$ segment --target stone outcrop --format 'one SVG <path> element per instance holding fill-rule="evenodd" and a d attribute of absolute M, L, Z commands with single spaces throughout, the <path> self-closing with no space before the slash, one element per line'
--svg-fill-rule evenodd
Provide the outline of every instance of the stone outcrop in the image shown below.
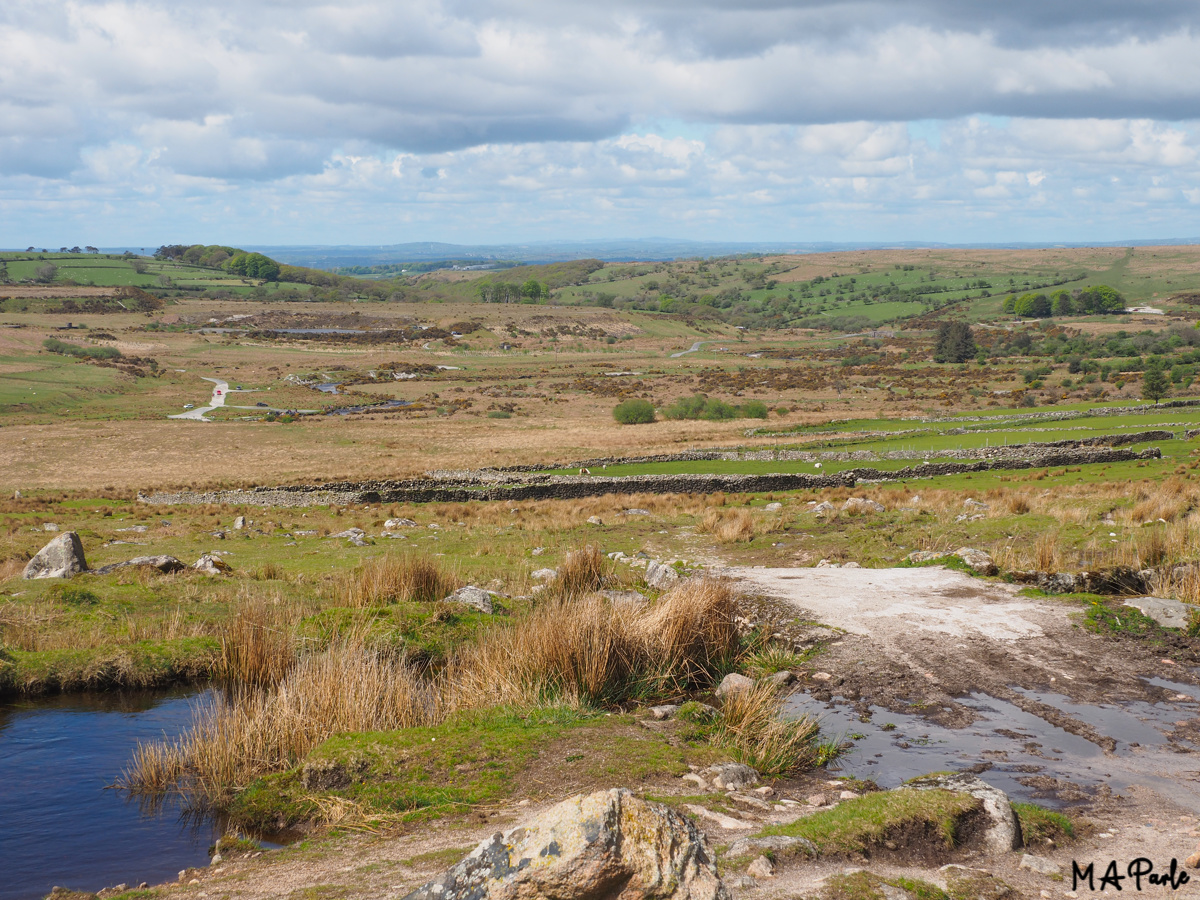
<path fill-rule="evenodd" d="M 961 547 L 953 553 L 974 571 L 984 575 L 991 576 L 998 574 L 999 570 L 991 556 L 982 550 L 966 547 Z"/>
<path fill-rule="evenodd" d="M 667 807 L 638 799 L 622 788 L 564 800 L 529 823 L 488 839 L 444 875 L 405 896 L 404 900 L 615 900 L 727 900 L 730 894 L 721 881 L 705 838 L 688 819 Z"/>
<path fill-rule="evenodd" d="M 29 580 L 47 578 L 69 578 L 88 570 L 82 544 L 76 532 L 68 531 L 60 534 L 44 546 L 29 562 L 24 569 L 23 578 Z"/>
<path fill-rule="evenodd" d="M 90 570 L 90 574 L 103 575 L 125 568 L 150 568 L 166 574 L 182 571 L 187 568 L 186 564 L 174 557 L 169 555 L 135 557 L 126 561 L 112 564 L 96 569 Z"/>
<path fill-rule="evenodd" d="M 476 586 L 468 585 L 447 596 L 445 602 L 464 604 L 486 614 L 493 614 L 494 606 L 491 595 L 487 590 Z"/>
<path fill-rule="evenodd" d="M 1020 823 L 1008 797 L 1003 791 L 988 784 L 975 775 L 963 773 L 924 776 L 907 783 L 904 788 L 916 790 L 933 790 L 938 789 L 967 794 L 980 800 L 988 819 L 988 824 L 984 834 L 984 842 L 987 852 L 994 854 L 1004 854 L 1023 847 L 1023 841 Z"/>

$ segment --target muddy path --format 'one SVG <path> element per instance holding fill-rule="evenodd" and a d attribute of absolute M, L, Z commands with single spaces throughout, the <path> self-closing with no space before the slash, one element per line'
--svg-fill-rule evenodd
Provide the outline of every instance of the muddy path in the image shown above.
<path fill-rule="evenodd" d="M 933 769 L 973 769 L 1016 796 L 1055 806 L 1083 806 L 1137 788 L 1168 796 L 1185 809 L 1200 813 L 1200 662 L 1189 639 L 1168 637 L 1154 641 L 1098 635 L 1085 628 L 1079 602 L 1019 595 L 1016 588 L 937 568 L 887 569 L 832 568 L 776 569 L 728 569 L 744 586 L 781 602 L 827 644 L 816 671 L 791 700 L 794 712 L 818 715 L 827 731 L 848 737 L 844 768 L 860 777 L 875 777 L 882 787 Z"/>

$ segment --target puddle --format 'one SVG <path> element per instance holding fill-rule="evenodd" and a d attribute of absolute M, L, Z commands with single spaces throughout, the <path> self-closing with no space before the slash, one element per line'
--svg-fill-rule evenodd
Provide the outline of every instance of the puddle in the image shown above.
<path fill-rule="evenodd" d="M 174 880 L 180 868 L 208 865 L 208 848 L 223 830 L 213 819 L 184 816 L 170 797 L 160 804 L 143 803 L 109 787 L 127 766 L 136 743 L 180 734 L 191 722 L 193 705 L 203 696 L 191 691 L 66 695 L 32 701 L 0 703 L 0 887 L 0 900 L 31 900 L 45 896 L 55 884 L 91 892 L 123 882 L 133 885 Z"/>
<path fill-rule="evenodd" d="M 1136 785 L 1152 788 L 1192 811 L 1200 812 L 1200 790 L 1192 779 L 1200 774 L 1200 757 L 1186 752 L 1192 748 L 1171 743 L 1166 734 L 1176 722 L 1198 715 L 1196 701 L 1091 705 L 1075 703 L 1060 695 L 1025 690 L 1021 692 L 1088 724 L 1118 741 L 1116 752 L 1107 755 L 1100 747 L 1010 703 L 978 692 L 957 701 L 977 713 L 977 720 L 965 728 L 946 728 L 915 713 L 897 713 L 871 706 L 871 720 L 863 723 L 853 706 L 820 702 L 804 692 L 789 697 L 785 708 L 792 714 L 816 717 L 824 735 L 854 744 L 830 768 L 874 782 L 891 789 L 914 777 L 936 771 L 961 771 L 983 763 L 991 766 L 979 776 L 1017 799 L 1060 808 L 1086 799 L 1088 793 L 1107 787 L 1117 794 Z M 1047 778 L 1076 785 L 1083 793 L 1058 785 L 1052 787 Z M 1195 697 L 1200 689 L 1178 684 L 1179 692 Z"/>

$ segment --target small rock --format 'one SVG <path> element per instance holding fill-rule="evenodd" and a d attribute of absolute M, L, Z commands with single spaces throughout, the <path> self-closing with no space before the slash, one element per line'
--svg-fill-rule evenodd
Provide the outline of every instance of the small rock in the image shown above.
<path fill-rule="evenodd" d="M 730 762 L 713 765 L 702 771 L 702 775 L 707 777 L 718 790 L 733 791 L 758 784 L 760 780 L 759 774 L 755 769 L 743 764 Z"/>
<path fill-rule="evenodd" d="M 60 530 L 58 525 L 54 523 L 47 522 L 42 524 L 42 530 L 46 532 L 57 532 Z"/>
<path fill-rule="evenodd" d="M 833 676 L 831 673 L 823 672 L 816 672 L 811 676 L 813 680 L 823 682 L 828 682 L 832 680 Z"/>
<path fill-rule="evenodd" d="M 68 531 L 60 534 L 48 543 L 29 561 L 23 572 L 23 579 L 30 580 L 48 578 L 68 578 L 88 570 L 81 541 L 75 532 Z"/>
<path fill-rule="evenodd" d="M 754 789 L 753 792 L 761 797 L 768 798 L 774 795 L 775 791 L 772 787 L 764 785 Z"/>
<path fill-rule="evenodd" d="M 694 783 L 700 791 L 707 792 L 710 790 L 710 786 L 704 778 L 698 774 L 689 772 L 681 777 L 681 780 L 688 781 Z"/>
<path fill-rule="evenodd" d="M 744 889 L 752 889 L 758 887 L 758 882 L 751 875 L 745 874 L 743 875 L 735 876 L 729 881 L 732 886 Z"/>
<path fill-rule="evenodd" d="M 768 683 L 778 687 L 789 685 L 796 679 L 792 671 L 782 670 L 760 679 L 760 683 Z"/>
<path fill-rule="evenodd" d="M 678 704 L 665 704 L 659 706 L 651 707 L 649 710 L 651 717 L 656 720 L 668 720 L 672 718 L 679 708 Z"/>
<path fill-rule="evenodd" d="M 169 555 L 136 557 L 123 562 L 113 564 L 92 570 L 90 574 L 99 575 L 104 575 L 123 568 L 136 567 L 150 568 L 166 574 L 182 571 L 188 567 L 181 560 Z"/>
<path fill-rule="evenodd" d="M 460 603 L 469 606 L 487 614 L 492 614 L 494 610 L 492 599 L 489 592 L 477 586 L 468 585 L 456 591 L 445 598 L 445 602 Z"/>
<path fill-rule="evenodd" d="M 823 501 L 812 509 L 813 514 L 818 518 L 826 518 L 836 513 L 836 507 L 828 501 Z"/>
<path fill-rule="evenodd" d="M 203 554 L 190 568 L 203 574 L 218 575 L 224 574 L 230 571 L 231 567 L 220 558 L 212 554 Z"/>
<path fill-rule="evenodd" d="M 774 878 L 776 871 L 775 863 L 765 856 L 759 856 L 747 867 L 747 874 L 755 878 Z"/>
<path fill-rule="evenodd" d="M 827 559 L 823 558 L 816 565 L 817 568 L 841 568 L 840 564 L 834 563 Z"/>
<path fill-rule="evenodd" d="M 764 509 L 767 511 L 778 511 L 783 508 L 783 504 L 779 502 L 772 502 L 765 505 Z"/>
<path fill-rule="evenodd" d="M 841 567 L 847 569 L 852 569 L 863 568 L 860 564 L 854 561 L 850 561 L 843 563 Z"/>
<path fill-rule="evenodd" d="M 598 516 L 592 516 L 587 519 L 587 524 L 592 525 L 599 526 L 603 526 L 603 520 Z"/>
<path fill-rule="evenodd" d="M 725 830 L 743 830 L 755 828 L 754 823 L 737 819 L 715 811 L 696 805 L 685 805 L 684 807 L 687 811 L 700 818 L 713 822 L 716 826 Z"/>
<path fill-rule="evenodd" d="M 853 800 L 859 798 L 861 794 L 848 790 L 844 790 L 839 793 L 839 800 Z"/>
<path fill-rule="evenodd" d="M 988 553 L 973 548 L 963 547 L 955 551 L 955 555 L 961 559 L 975 571 L 985 575 L 995 575 L 1000 571 Z"/>
<path fill-rule="evenodd" d="M 233 526 L 234 530 L 243 530 L 246 526 L 246 520 L 244 516 L 239 516 L 234 519 Z"/>
<path fill-rule="evenodd" d="M 636 606 L 644 606 L 647 602 L 645 597 L 640 593 L 636 591 L 603 590 L 599 593 L 611 602 L 617 604 L 632 604 Z"/>
<path fill-rule="evenodd" d="M 542 568 L 532 572 L 531 577 L 538 580 L 554 580 L 557 576 L 557 570 L 553 568 Z"/>
<path fill-rule="evenodd" d="M 1166 598 L 1150 597 L 1139 597 L 1123 601 L 1124 606 L 1137 609 L 1163 627 L 1183 629 L 1188 626 L 1189 616 L 1196 607 L 1185 604 L 1178 600 Z"/>
<path fill-rule="evenodd" d="M 989 509 L 989 503 L 978 501 L 972 498 L 968 498 L 963 501 L 963 509 L 972 512 L 981 512 Z"/>
<path fill-rule="evenodd" d="M 857 497 L 851 497 L 842 505 L 842 511 L 852 516 L 861 515 L 867 515 L 885 512 L 885 507 L 876 501 L 865 498 Z"/>
<path fill-rule="evenodd" d="M 749 856 L 755 853 L 762 854 L 767 852 L 774 853 L 789 853 L 795 850 L 799 850 L 810 856 L 816 856 L 817 848 L 812 842 L 804 838 L 781 836 L 777 835 L 765 837 L 748 837 L 737 840 L 730 847 L 726 856 L 732 858 Z"/>
<path fill-rule="evenodd" d="M 1200 845 L 1197 845 L 1195 852 L 1193 854 L 1186 858 L 1185 863 L 1188 868 L 1200 868 Z"/>
<path fill-rule="evenodd" d="M 680 581 L 678 572 L 672 567 L 652 560 L 647 566 L 645 580 L 648 585 L 659 590 L 663 590 Z"/>
<path fill-rule="evenodd" d="M 914 551 L 905 558 L 909 561 L 915 563 L 921 563 L 928 562 L 945 557 L 947 554 L 936 551 Z"/>
<path fill-rule="evenodd" d="M 417 527 L 417 522 L 408 518 L 390 518 L 385 521 L 384 526 L 389 529 L 400 528 L 406 528 Z"/>
<path fill-rule="evenodd" d="M 1061 868 L 1055 861 L 1027 853 L 1022 856 L 1019 866 L 1020 869 L 1027 869 L 1048 876 L 1061 875 Z"/>
<path fill-rule="evenodd" d="M 334 539 L 360 539 L 364 537 L 366 533 L 364 530 L 356 527 L 352 527 L 344 531 L 329 536 Z"/>
<path fill-rule="evenodd" d="M 531 555 L 536 557 L 542 555 L 546 552 L 546 548 L 542 547 L 538 547 L 531 550 Z"/>
<path fill-rule="evenodd" d="M 716 690 L 715 694 L 717 698 L 722 700 L 735 693 L 752 690 L 755 686 L 755 682 L 751 679 L 745 676 L 735 673 L 731 673 L 725 676 Z"/>
<path fill-rule="evenodd" d="M 615 551 L 607 554 L 607 557 L 615 561 L 619 561 L 627 559 L 626 554 L 622 551 Z"/>
<path fill-rule="evenodd" d="M 652 514 L 648 510 L 637 508 L 625 510 L 623 514 L 627 516 L 648 516 Z"/>
<path fill-rule="evenodd" d="M 214 866 L 222 862 L 223 858 L 220 853 L 216 853 L 212 858 L 210 862 L 210 866 Z"/>

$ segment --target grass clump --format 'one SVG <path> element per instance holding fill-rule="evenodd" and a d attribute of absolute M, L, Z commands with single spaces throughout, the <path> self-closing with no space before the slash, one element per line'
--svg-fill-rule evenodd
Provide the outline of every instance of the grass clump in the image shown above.
<path fill-rule="evenodd" d="M 369 560 L 340 577 L 336 589 L 346 606 L 359 608 L 403 602 L 432 602 L 442 599 L 461 586 L 461 581 L 431 558 L 414 555 L 389 555 Z"/>
<path fill-rule="evenodd" d="M 237 683 L 252 685 L 275 685 L 283 679 L 297 659 L 298 645 L 295 633 L 296 615 L 294 608 L 278 600 L 272 602 L 260 597 L 252 597 L 241 602 L 221 628 L 220 639 L 221 652 L 220 669 L 223 677 Z"/>
<path fill-rule="evenodd" d="M 1057 843 L 1075 838 L 1074 824 L 1068 816 L 1031 803 L 1014 802 L 1012 806 L 1020 821 L 1023 836 L 1027 845 L 1050 840 Z"/>
<path fill-rule="evenodd" d="M 598 590 L 603 585 L 606 573 L 605 558 L 598 546 L 588 545 L 568 552 L 559 568 L 553 587 L 562 595 L 570 597 L 584 594 Z"/>
<path fill-rule="evenodd" d="M 814 767 L 826 761 L 827 749 L 820 744 L 818 725 L 810 718 L 786 719 L 781 714 L 780 698 L 772 686 L 763 685 L 750 690 L 735 693 L 726 698 L 713 733 L 716 742 L 729 748 L 736 759 L 768 775 L 786 775 Z"/>
<path fill-rule="evenodd" d="M 805 817 L 790 824 L 766 827 L 760 835 L 781 835 L 805 838 L 813 843 L 823 855 L 858 854 L 882 843 L 894 834 L 920 828 L 949 850 L 957 845 L 961 820 L 979 807 L 980 801 L 968 795 L 944 790 L 899 790 L 871 793 Z"/>
<path fill-rule="evenodd" d="M 700 532 L 710 534 L 722 543 L 750 542 L 756 535 L 756 524 L 749 511 L 744 509 L 729 510 L 709 509 L 697 528 Z"/>
<path fill-rule="evenodd" d="M 47 592 L 47 598 L 73 606 L 92 606 L 100 602 L 100 597 L 94 592 L 81 586 L 69 583 L 51 585 Z"/>
<path fill-rule="evenodd" d="M 763 677 L 783 671 L 791 671 L 801 668 L 808 662 L 810 654 L 806 653 L 800 654 L 778 644 L 769 644 L 750 651 L 741 659 L 741 668 L 749 675 L 755 677 Z"/>

